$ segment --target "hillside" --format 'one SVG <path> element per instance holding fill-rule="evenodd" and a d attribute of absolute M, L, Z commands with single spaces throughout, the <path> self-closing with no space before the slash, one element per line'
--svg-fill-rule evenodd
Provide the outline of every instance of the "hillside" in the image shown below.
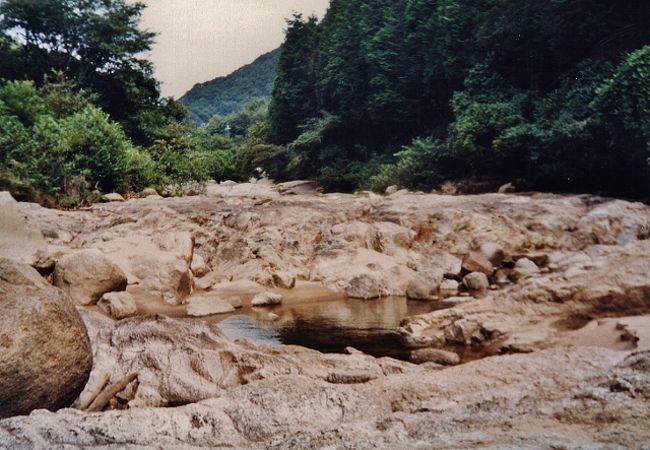
<path fill-rule="evenodd" d="M 225 115 L 238 110 L 249 100 L 256 97 L 266 97 L 270 95 L 280 52 L 280 48 L 258 57 L 254 62 L 239 69 L 227 76 L 214 79 L 205 83 L 197 84 L 180 99 L 190 110 L 194 121 L 203 123 L 208 121 L 215 114 Z"/>

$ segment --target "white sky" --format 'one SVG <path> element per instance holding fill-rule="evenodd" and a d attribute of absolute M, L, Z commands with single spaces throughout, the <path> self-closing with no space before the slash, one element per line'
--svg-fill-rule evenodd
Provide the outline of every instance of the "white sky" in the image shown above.
<path fill-rule="evenodd" d="M 240 67 L 251 62 L 260 55 L 276 48 L 282 43 L 286 24 L 284 19 L 291 16 L 294 10 L 306 16 L 314 14 L 322 19 L 330 0 L 143 0 L 148 6 L 143 15 L 142 28 L 158 33 L 155 46 L 149 58 L 155 65 L 157 78 L 161 83 L 162 95 L 180 97 L 195 84 L 228 74 Z"/>

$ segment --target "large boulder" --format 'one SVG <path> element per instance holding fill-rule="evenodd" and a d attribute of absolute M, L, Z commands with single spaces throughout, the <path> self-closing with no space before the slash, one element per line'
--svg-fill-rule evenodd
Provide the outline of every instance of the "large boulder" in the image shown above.
<path fill-rule="evenodd" d="M 72 302 L 64 292 L 48 284 L 33 268 L 11 260 L 2 258 L 0 262 L 0 335 L 0 418 L 31 413 L 33 409 L 47 409 L 54 410 L 69 406 L 84 388 L 92 367 L 93 357 L 86 329 Z"/>
<path fill-rule="evenodd" d="M 127 285 L 127 278 L 125 274 L 118 266 L 114 264 L 99 251 L 95 249 L 87 249 L 67 255 L 60 260 L 54 269 L 54 284 L 69 294 L 75 304 L 83 306 L 95 304 L 105 293 L 125 290 Z"/>
<path fill-rule="evenodd" d="M 10 258 L 30 265 L 35 263 L 46 253 L 47 245 L 40 231 L 29 227 L 26 219 L 19 209 L 18 204 L 8 192 L 0 192 L 0 257 Z"/>

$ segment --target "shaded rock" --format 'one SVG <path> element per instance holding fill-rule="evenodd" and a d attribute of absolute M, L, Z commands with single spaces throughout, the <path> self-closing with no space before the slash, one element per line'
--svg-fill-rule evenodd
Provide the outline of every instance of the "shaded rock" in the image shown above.
<path fill-rule="evenodd" d="M 480 251 L 491 263 L 493 267 L 499 267 L 503 262 L 505 258 L 505 253 L 501 245 L 494 242 L 488 242 L 481 245 Z"/>
<path fill-rule="evenodd" d="M 351 279 L 348 283 L 345 289 L 347 295 L 351 298 L 363 299 L 366 300 L 379 298 L 381 295 L 381 291 L 379 283 L 375 277 L 368 274 L 362 274 Z"/>
<path fill-rule="evenodd" d="M 252 299 L 251 304 L 253 306 L 271 306 L 278 305 L 282 303 L 282 295 L 276 293 L 270 292 L 265 292 L 257 295 Z"/>
<path fill-rule="evenodd" d="M 540 271 L 537 265 L 531 260 L 526 258 L 522 258 L 517 261 L 514 268 L 511 273 L 512 279 L 517 282 L 527 278 L 533 277 L 539 275 Z"/>
<path fill-rule="evenodd" d="M 104 256 L 100 251 L 93 249 L 79 251 L 65 256 L 56 265 L 53 276 L 54 284 L 68 294 L 75 304 L 84 306 L 97 303 L 103 294 L 114 291 L 126 290 L 127 278 L 123 271 Z"/>
<path fill-rule="evenodd" d="M 23 263 L 31 265 L 35 263 L 45 256 L 47 249 L 47 244 L 41 232 L 29 225 L 24 215 L 20 210 L 18 204 L 8 192 L 0 192 L 0 257 L 10 258 Z"/>
<path fill-rule="evenodd" d="M 490 286 L 489 281 L 487 277 L 484 273 L 478 272 L 472 272 L 464 277 L 463 283 L 471 293 L 476 293 L 480 294 L 484 293 L 488 290 Z"/>
<path fill-rule="evenodd" d="M 187 315 L 194 317 L 203 317 L 213 315 L 230 313 L 235 311 L 235 307 L 228 301 L 209 294 L 200 294 L 191 296 L 187 305 Z"/>
<path fill-rule="evenodd" d="M 123 196 L 118 193 L 110 193 L 102 196 L 102 200 L 109 202 L 124 202 L 125 200 Z"/>
<path fill-rule="evenodd" d="M 492 275 L 494 269 L 492 264 L 486 256 L 481 253 L 477 252 L 471 252 L 465 259 L 462 266 L 465 271 L 470 272 L 479 272 L 483 273 L 488 276 Z"/>
<path fill-rule="evenodd" d="M 194 276 L 198 277 L 202 277 L 211 271 L 209 267 L 206 263 L 204 259 L 200 254 L 194 253 L 190 267 Z"/>
<path fill-rule="evenodd" d="M 412 351 L 409 357 L 409 361 L 416 364 L 433 363 L 447 366 L 460 364 L 460 358 L 457 353 L 431 348 L 425 348 Z"/>
<path fill-rule="evenodd" d="M 460 285 L 457 280 L 446 279 L 442 281 L 442 282 L 439 288 L 439 294 L 442 299 L 450 297 L 454 297 L 458 295 Z"/>
<path fill-rule="evenodd" d="M 506 194 L 515 192 L 516 188 L 514 184 L 512 183 L 508 183 L 499 187 L 498 192 L 500 194 Z"/>
<path fill-rule="evenodd" d="M 274 273 L 272 277 L 274 285 L 279 288 L 288 289 L 294 289 L 296 282 L 296 278 L 287 274 Z"/>
<path fill-rule="evenodd" d="M 125 291 L 121 292 L 112 292 L 104 294 L 98 302 L 99 307 L 113 318 L 119 320 L 135 316 L 138 312 L 136 303 L 133 297 L 130 293 Z"/>
<path fill-rule="evenodd" d="M 0 417 L 27 414 L 35 409 L 59 409 L 70 405 L 82 390 L 88 378 L 92 365 L 92 353 L 86 329 L 69 297 L 62 291 L 50 285 L 31 267 L 6 259 L 0 259 L 0 333 Z"/>

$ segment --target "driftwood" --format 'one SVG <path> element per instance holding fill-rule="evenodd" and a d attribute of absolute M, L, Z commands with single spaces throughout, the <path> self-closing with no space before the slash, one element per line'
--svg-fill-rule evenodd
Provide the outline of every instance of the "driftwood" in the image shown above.
<path fill-rule="evenodd" d="M 74 406 L 75 407 L 80 410 L 86 410 L 104 389 L 109 381 L 110 377 L 109 373 L 104 372 L 101 375 L 93 385 L 87 387 L 83 393 L 82 393 Z"/>
<path fill-rule="evenodd" d="M 86 410 L 88 412 L 98 412 L 102 411 L 115 395 L 122 391 L 132 382 L 137 379 L 137 374 L 131 374 L 119 381 L 106 387 L 95 399 Z"/>

